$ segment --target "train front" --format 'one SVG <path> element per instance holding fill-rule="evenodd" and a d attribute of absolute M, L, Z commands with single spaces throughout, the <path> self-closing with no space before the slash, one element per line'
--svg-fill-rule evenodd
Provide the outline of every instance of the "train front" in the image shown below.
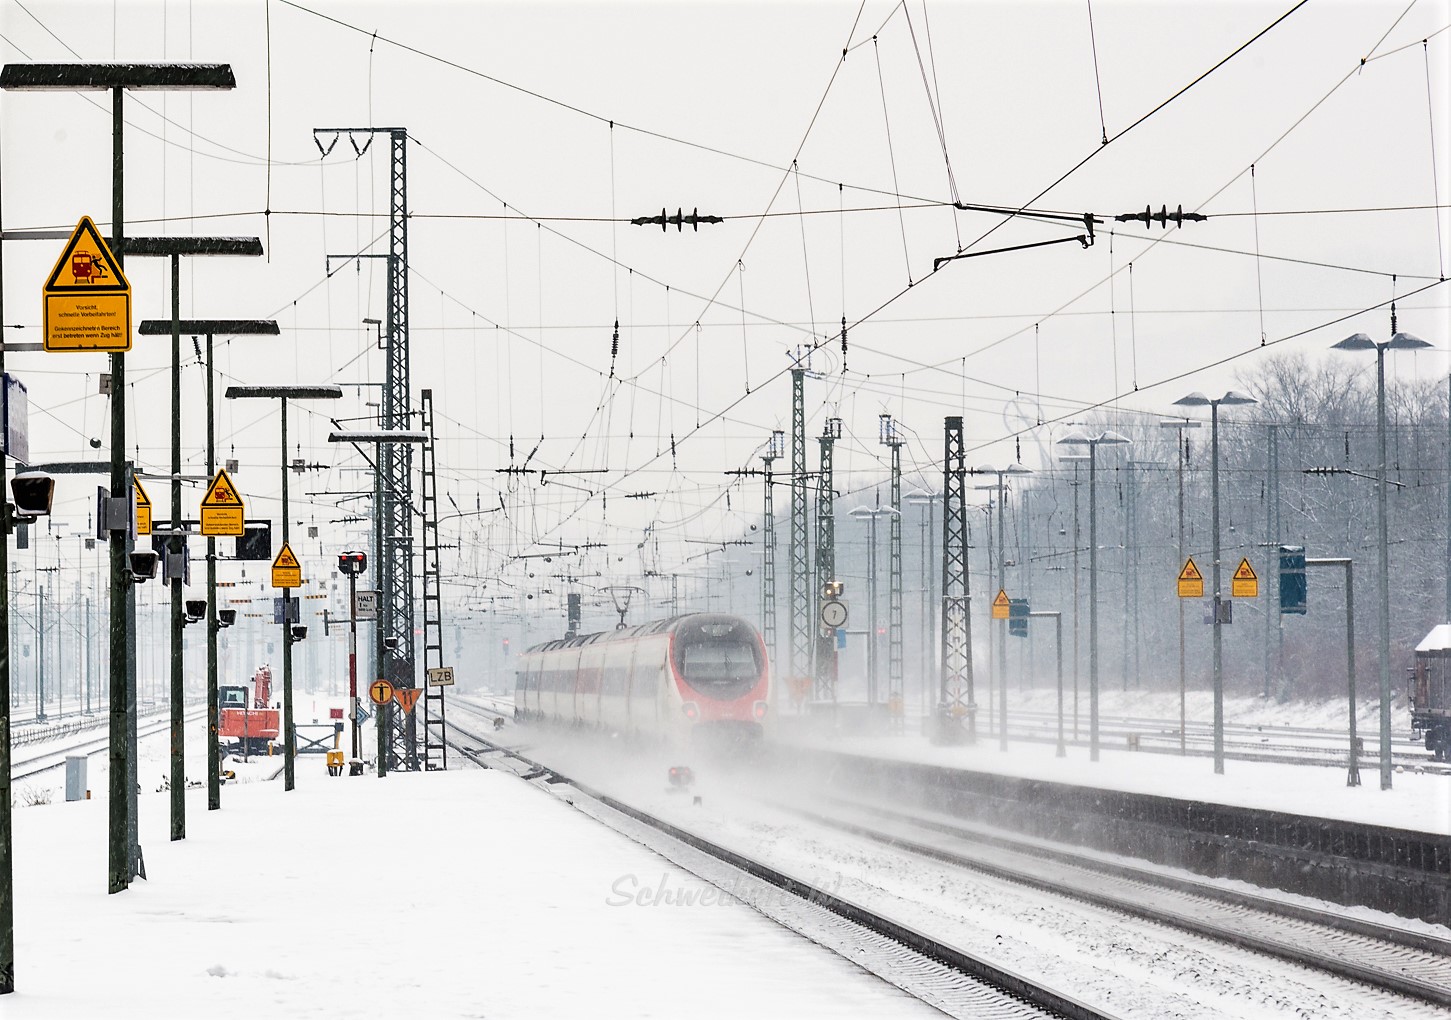
<path fill-rule="evenodd" d="M 764 643 L 755 628 L 742 618 L 721 614 L 695 614 L 682 618 L 673 632 L 670 648 L 671 664 L 681 713 L 690 725 L 692 739 L 709 743 L 723 743 L 760 740 L 768 712 L 769 667 Z"/>

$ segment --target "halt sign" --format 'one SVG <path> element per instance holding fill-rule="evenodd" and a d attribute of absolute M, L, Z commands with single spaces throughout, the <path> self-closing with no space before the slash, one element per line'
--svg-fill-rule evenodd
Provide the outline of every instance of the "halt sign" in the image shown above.
<path fill-rule="evenodd" d="M 1011 601 L 1008 596 L 1005 590 L 1000 589 L 992 604 L 991 618 L 996 620 L 1001 619 L 1005 620 L 1010 618 Z"/>
<path fill-rule="evenodd" d="M 205 536 L 244 536 L 246 531 L 244 522 L 245 506 L 225 469 L 218 471 L 201 502 L 201 533 Z"/>
<path fill-rule="evenodd" d="M 302 574 L 299 561 L 286 542 L 272 564 L 271 577 L 273 587 L 286 589 L 302 587 Z"/>
<path fill-rule="evenodd" d="M 44 350 L 48 352 L 127 351 L 131 349 L 131 291 L 129 283 L 90 217 L 82 217 L 43 287 Z"/>
<path fill-rule="evenodd" d="M 1186 562 L 1177 579 L 1177 593 L 1179 598 L 1202 598 L 1204 594 L 1204 583 L 1203 576 L 1191 556 Z"/>
<path fill-rule="evenodd" d="M 393 700 L 395 689 L 392 684 L 383 679 L 377 679 L 369 687 L 369 694 L 371 699 L 376 705 L 385 706 Z"/>
<path fill-rule="evenodd" d="M 1231 587 L 1231 593 L 1234 598 L 1257 598 L 1259 593 L 1257 576 L 1247 559 L 1242 559 L 1232 578 Z"/>

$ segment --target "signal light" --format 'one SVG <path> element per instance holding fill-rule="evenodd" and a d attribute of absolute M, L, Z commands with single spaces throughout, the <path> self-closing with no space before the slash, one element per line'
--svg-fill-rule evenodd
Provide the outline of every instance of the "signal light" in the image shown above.
<path fill-rule="evenodd" d="M 130 572 L 130 580 L 134 583 L 142 583 L 156 576 L 160 558 L 155 551 L 134 551 L 129 554 Z"/>
<path fill-rule="evenodd" d="M 221 627 L 229 627 L 235 624 L 236 618 L 236 610 L 232 609 L 220 609 L 218 612 L 218 625 Z"/>
<path fill-rule="evenodd" d="M 359 551 L 345 551 L 338 554 L 338 567 L 344 573 L 350 575 L 358 575 L 365 571 L 367 564 L 367 557 L 365 552 Z"/>
<path fill-rule="evenodd" d="M 47 475 L 35 473 L 20 473 L 12 478 L 11 487 L 14 498 L 14 508 L 17 516 L 31 518 L 50 514 L 54 488 L 54 479 Z"/>
<path fill-rule="evenodd" d="M 763 720 L 767 714 L 768 708 L 767 702 L 763 701 L 758 701 L 753 703 L 753 712 L 757 720 Z"/>

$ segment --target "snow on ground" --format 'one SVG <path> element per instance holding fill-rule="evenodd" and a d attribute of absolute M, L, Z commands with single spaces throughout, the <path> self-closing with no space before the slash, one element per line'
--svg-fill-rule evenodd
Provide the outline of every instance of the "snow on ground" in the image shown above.
<path fill-rule="evenodd" d="M 989 735 L 985 710 L 979 712 L 977 745 L 956 747 L 934 746 L 918 733 L 883 736 L 832 736 L 804 729 L 788 714 L 777 730 L 778 739 L 857 754 L 1215 803 L 1232 804 L 1451 835 L 1451 776 L 1397 772 L 1390 791 L 1380 791 L 1376 764 L 1361 765 L 1361 787 L 1347 787 L 1344 768 L 1227 760 L 1224 775 L 1214 775 L 1211 758 L 1133 752 L 1103 744 L 1099 763 L 1090 762 L 1087 746 L 1087 701 L 1081 703 L 1081 733 L 1085 746 L 1068 746 L 1066 758 L 1056 758 L 1052 743 L 1010 741 L 1008 752 L 1000 751 L 996 735 Z M 1298 709 L 1272 710 L 1257 699 L 1241 699 L 1257 704 L 1266 724 L 1271 717 L 1276 725 L 1316 725 L 1324 706 L 1301 704 Z M 1135 697 L 1133 701 L 1105 698 L 1100 707 L 1103 714 L 1168 717 L 1162 703 Z M 1246 722 L 1256 715 L 1251 706 L 1237 705 L 1236 722 Z M 1361 734 L 1369 745 L 1376 731 L 1369 729 Z M 1010 701 L 1008 715 L 1011 724 L 1014 707 Z M 1044 710 L 1046 700 L 1033 706 Z M 1177 717 L 1177 695 L 1172 713 Z"/>
<path fill-rule="evenodd" d="M 96 800 L 17 809 L 15 820 L 17 993 L 0 999 L 5 1020 L 226 1016 L 349 1017 L 807 1016 L 866 1017 L 938 1015 L 903 993 L 740 905 L 696 898 L 712 888 L 530 785 L 500 773 L 479 771 L 330 778 L 320 758 L 301 758 L 295 792 L 269 781 L 223 788 L 223 811 L 207 812 L 204 790 L 188 791 L 188 840 L 167 842 L 167 795 L 145 791 L 140 798 L 141 832 L 149 879 L 114 897 L 106 894 L 106 784 L 91 782 Z"/>

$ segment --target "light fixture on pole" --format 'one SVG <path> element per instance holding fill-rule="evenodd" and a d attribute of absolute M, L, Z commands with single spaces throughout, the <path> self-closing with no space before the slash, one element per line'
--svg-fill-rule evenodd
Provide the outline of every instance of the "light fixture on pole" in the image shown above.
<path fill-rule="evenodd" d="M 281 505 L 283 549 L 289 548 L 289 491 L 287 453 L 287 406 L 289 400 L 306 399 L 339 399 L 343 396 L 341 387 L 334 385 L 282 385 L 276 386 L 232 385 L 225 392 L 226 399 L 244 399 L 255 398 L 280 400 L 282 490 Z M 295 788 L 295 737 L 293 725 L 294 709 L 292 683 L 292 645 L 296 637 L 291 618 L 291 589 L 283 587 L 282 592 L 283 682 L 284 772 L 284 789 L 289 792 Z"/>
<path fill-rule="evenodd" d="M 207 475 L 216 476 L 214 401 L 215 375 L 213 368 L 214 336 L 279 336 L 276 320 L 233 320 L 229 319 L 179 320 L 145 320 L 140 324 L 139 335 L 166 335 L 174 332 L 206 336 Z M 218 683 L 218 635 L 222 627 L 217 615 L 217 592 L 215 536 L 207 536 L 207 682 L 207 774 L 208 810 L 217 810 L 220 806 L 220 769 Z M 236 249 L 221 254 L 253 255 L 253 248 L 239 244 Z M 179 441 L 179 426 L 174 425 L 175 436 Z M 262 254 L 259 242 L 254 253 Z"/>
<path fill-rule="evenodd" d="M 236 82 L 230 65 L 189 63 L 6 64 L 0 72 L 0 89 L 11 91 L 103 91 L 111 93 L 112 155 L 112 250 L 118 269 L 124 269 L 125 253 L 123 107 L 126 90 L 232 90 Z M 126 890 L 141 865 L 134 807 L 135 757 L 131 752 L 135 721 L 134 700 L 127 702 L 130 687 L 128 617 L 134 617 L 134 593 L 127 579 L 130 529 L 110 530 L 110 665 L 111 709 L 108 856 L 108 892 L 114 893 Z M 110 499 L 130 503 L 133 481 L 126 468 L 125 353 L 111 352 L 111 430 Z M 0 995 L 14 991 L 14 970 L 9 877 L 0 878 L 0 986 Z M 10 807 L 8 800 L 0 810 L 0 867 L 10 867 Z M 8 744 L 0 754 L 0 768 L 9 769 Z M 0 577 L 6 577 L 6 555 L 0 552 Z M 8 693 L 0 690 L 0 699 L 6 700 L 8 710 Z M 8 672 L 0 685 L 8 688 Z M 0 352 L 0 373 L 5 366 Z"/>
<path fill-rule="evenodd" d="M 1184 470 L 1189 460 L 1189 438 L 1185 430 L 1200 427 L 1201 423 L 1195 420 L 1185 418 L 1161 421 L 1160 428 L 1175 430 L 1177 475 L 1178 484 L 1177 501 L 1177 557 L 1181 569 L 1187 558 L 1184 533 Z M 1177 599 L 1179 614 L 1180 748 L 1181 755 L 1187 754 L 1186 719 L 1187 684 L 1185 626 L 1185 599 Z"/>
<path fill-rule="evenodd" d="M 1090 761 L 1099 760 L 1099 716 L 1098 705 L 1099 685 L 1098 660 L 1097 533 L 1096 508 L 1096 468 L 1098 447 L 1102 445 L 1129 445 L 1132 441 L 1119 433 L 1107 430 L 1093 436 L 1080 431 L 1072 432 L 1057 441 L 1058 445 L 1074 447 L 1087 447 L 1089 452 L 1090 524 L 1090 562 L 1089 566 L 1090 588 L 1089 598 L 1090 616 Z"/>
<path fill-rule="evenodd" d="M 997 581 L 999 591 L 1006 591 L 1004 534 L 1005 528 L 1005 475 L 1030 475 L 1032 470 L 1020 464 L 1012 464 L 1000 469 L 985 464 L 968 470 L 969 475 L 996 475 L 996 482 L 992 485 L 974 487 L 981 489 L 995 489 L 997 493 Z M 1006 655 L 1008 625 L 1007 620 L 1003 620 L 999 633 L 997 684 L 998 688 L 1000 750 L 1007 750 L 1007 729 L 1006 696 L 1007 678 Z"/>
<path fill-rule="evenodd" d="M 937 689 L 940 666 L 937 653 L 938 647 L 936 632 L 936 575 L 932 568 L 932 558 L 929 554 L 934 523 L 934 505 L 942 502 L 943 493 L 917 489 L 905 494 L 904 502 L 922 507 L 924 512 L 921 522 L 920 552 L 922 608 L 922 649 L 920 663 L 921 711 L 925 719 L 929 714 L 932 701 L 929 693 Z"/>
<path fill-rule="evenodd" d="M 877 542 L 876 535 L 877 518 L 898 515 L 898 511 L 890 507 L 876 507 L 858 506 L 849 512 L 848 516 L 868 522 L 869 528 L 869 544 L 867 573 L 868 587 L 868 653 L 867 700 L 869 705 L 875 705 L 878 682 L 877 613 L 876 555 Z"/>
<path fill-rule="evenodd" d="M 1410 350 L 1430 348 L 1431 344 L 1409 333 L 1396 331 L 1396 308 L 1392 302 L 1390 323 L 1392 336 L 1387 342 L 1377 342 L 1364 333 L 1357 333 L 1333 345 L 1331 349 L 1349 351 L 1375 350 L 1377 362 L 1377 425 L 1378 447 L 1377 482 L 1377 515 L 1379 562 L 1378 573 L 1378 607 L 1380 691 L 1380 784 L 1382 790 L 1390 789 L 1392 784 L 1390 698 L 1389 578 L 1388 547 L 1386 410 L 1385 405 L 1385 354 L 1387 350 Z"/>
<path fill-rule="evenodd" d="M 1225 602 L 1222 598 L 1221 583 L 1221 561 L 1218 424 L 1220 406 L 1239 406 L 1257 404 L 1257 399 L 1230 389 L 1220 398 L 1212 399 L 1199 392 L 1194 392 L 1174 402 L 1176 406 L 1209 406 L 1211 414 L 1211 470 L 1212 542 L 1213 712 L 1213 757 L 1215 774 L 1224 774 L 1224 762 L 1222 628 Z"/>

